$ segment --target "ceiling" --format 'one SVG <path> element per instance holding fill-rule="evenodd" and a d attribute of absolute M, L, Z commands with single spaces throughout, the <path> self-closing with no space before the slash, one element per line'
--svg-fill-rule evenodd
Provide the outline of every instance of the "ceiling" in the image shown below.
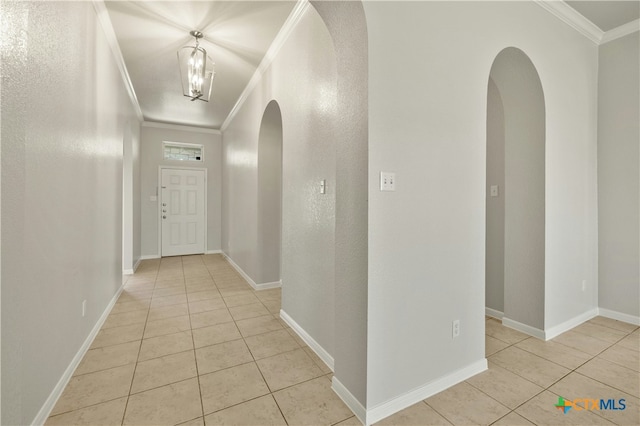
<path fill-rule="evenodd" d="M 145 121 L 168 123 L 215 129 L 220 129 L 238 101 L 281 28 L 296 6 L 296 0 L 212 1 L 138 1 L 106 0 L 105 5 L 129 76 Z M 176 52 L 181 47 L 194 44 L 189 33 L 193 29 L 205 33 L 200 45 L 205 48 L 216 64 L 216 76 L 210 102 L 192 101 L 182 95 Z M 640 1 L 566 1 L 569 5 L 605 32 L 638 19 L 640 14 Z"/>
<path fill-rule="evenodd" d="M 603 31 L 606 32 L 640 18 L 640 1 L 625 1 L 611 0 L 607 1 L 597 0 L 595 1 L 567 1 L 565 2 L 593 23 Z"/>
<path fill-rule="evenodd" d="M 150 121 L 219 129 L 232 109 L 295 5 L 294 1 L 104 1 L 131 81 L 145 120 Z M 188 34 L 192 30 L 199 30 L 205 34 L 200 44 L 214 60 L 216 75 L 214 83 L 210 102 L 192 101 L 182 95 L 176 51 L 181 47 L 194 44 L 194 38 Z"/>

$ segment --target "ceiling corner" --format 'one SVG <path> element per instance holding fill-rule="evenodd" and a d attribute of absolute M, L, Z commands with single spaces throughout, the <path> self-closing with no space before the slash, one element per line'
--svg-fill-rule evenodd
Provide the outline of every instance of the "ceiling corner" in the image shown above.
<path fill-rule="evenodd" d="M 224 132 L 239 110 L 271 64 L 282 47 L 287 40 L 291 33 L 300 21 L 310 4 L 308 0 L 297 0 L 296 5 L 291 12 L 270 46 L 255 72 L 226 118 L 220 127 L 220 131 Z"/>
<path fill-rule="evenodd" d="M 604 32 L 589 20 L 563 1 L 545 0 L 534 0 L 534 2 L 576 30 L 596 44 L 601 44 L 604 35 Z"/>
<path fill-rule="evenodd" d="M 91 0 L 107 41 L 110 47 L 116 63 L 119 70 L 137 117 L 140 122 L 144 122 L 144 117 L 132 83 L 123 58 L 106 6 L 103 0 Z"/>
<path fill-rule="evenodd" d="M 637 19 L 628 23 L 613 29 L 604 33 L 600 44 L 603 44 L 636 32 L 640 31 L 640 19 Z"/>

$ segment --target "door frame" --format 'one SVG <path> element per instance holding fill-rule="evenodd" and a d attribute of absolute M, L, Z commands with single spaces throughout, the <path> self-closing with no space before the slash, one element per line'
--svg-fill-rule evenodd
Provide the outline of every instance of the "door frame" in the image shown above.
<path fill-rule="evenodd" d="M 162 258 L 162 191 L 161 193 L 162 185 L 162 173 L 163 169 L 181 170 L 188 171 L 204 171 L 204 252 L 205 255 L 208 251 L 208 225 L 208 214 L 207 210 L 208 200 L 208 169 L 205 167 L 185 167 L 161 165 L 158 167 L 157 204 L 158 234 L 158 250 L 159 258 Z"/>

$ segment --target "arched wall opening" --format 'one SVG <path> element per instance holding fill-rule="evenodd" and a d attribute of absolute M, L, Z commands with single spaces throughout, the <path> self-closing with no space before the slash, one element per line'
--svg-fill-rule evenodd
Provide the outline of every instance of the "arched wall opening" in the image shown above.
<path fill-rule="evenodd" d="M 488 311 L 503 314 L 503 323 L 538 337 L 544 337 L 545 261 L 545 106 L 543 90 L 538 74 L 532 62 L 524 52 L 516 48 L 510 47 L 501 51 L 495 59 L 490 72 L 487 95 L 487 170 L 486 235 L 486 305 Z"/>
<path fill-rule="evenodd" d="M 257 217 L 259 234 L 258 239 L 258 258 L 257 278 L 259 283 L 276 283 L 280 281 L 281 265 L 282 196 L 282 158 L 283 130 L 281 110 L 277 102 L 272 99 L 265 109 L 261 122 L 258 141 L 258 213 Z"/>

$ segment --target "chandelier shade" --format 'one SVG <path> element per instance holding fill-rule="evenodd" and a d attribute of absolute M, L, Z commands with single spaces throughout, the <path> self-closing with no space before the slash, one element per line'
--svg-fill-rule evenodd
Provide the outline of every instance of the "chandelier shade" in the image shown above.
<path fill-rule="evenodd" d="M 195 46 L 186 46 L 179 49 L 177 53 L 180 71 L 182 85 L 183 95 L 191 99 L 191 101 L 199 100 L 208 102 L 210 98 L 212 89 L 212 85 L 215 74 L 213 61 L 207 54 L 206 50 L 199 46 L 199 39 L 203 37 L 202 33 L 198 31 L 191 31 L 190 33 L 195 39 Z"/>

